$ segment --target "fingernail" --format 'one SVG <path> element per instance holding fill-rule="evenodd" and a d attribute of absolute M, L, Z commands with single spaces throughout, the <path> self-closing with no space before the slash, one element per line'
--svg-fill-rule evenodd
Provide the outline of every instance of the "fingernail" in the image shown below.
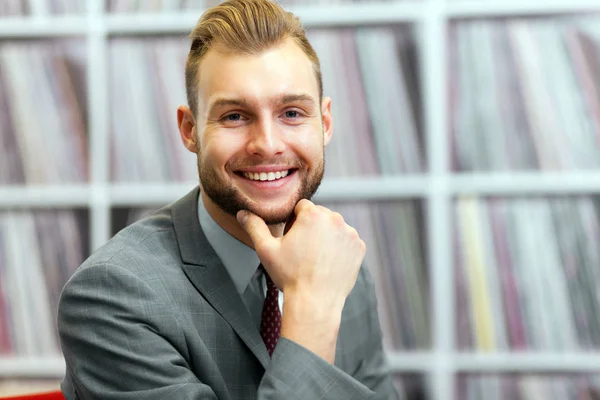
<path fill-rule="evenodd" d="M 248 213 L 244 210 L 239 210 L 236 216 L 239 223 L 241 224 L 245 223 L 246 220 L 248 216 Z"/>

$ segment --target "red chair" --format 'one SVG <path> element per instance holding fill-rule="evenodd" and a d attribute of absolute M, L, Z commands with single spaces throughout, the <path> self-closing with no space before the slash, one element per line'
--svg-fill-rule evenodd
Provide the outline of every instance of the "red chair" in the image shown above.
<path fill-rule="evenodd" d="M 53 391 L 51 392 L 37 393 L 8 397 L 0 398 L 3 400 L 65 400 L 65 398 L 60 391 Z"/>

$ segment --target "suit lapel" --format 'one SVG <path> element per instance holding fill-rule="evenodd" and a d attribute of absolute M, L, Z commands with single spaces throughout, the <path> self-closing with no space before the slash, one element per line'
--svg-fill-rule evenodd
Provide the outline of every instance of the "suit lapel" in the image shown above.
<path fill-rule="evenodd" d="M 198 290 L 217 312 L 226 320 L 241 339 L 252 352 L 259 360 L 265 369 L 269 362 L 269 356 L 264 343 L 252 320 L 250 315 L 228 274 L 223 267 L 217 268 L 207 266 L 185 265 L 182 268 L 190 280 Z"/>
<path fill-rule="evenodd" d="M 172 205 L 172 211 L 174 227 L 183 263 L 182 269 L 188 278 L 196 288 L 218 313 L 229 323 L 232 328 L 258 359 L 266 370 L 269 360 L 269 356 L 263 341 L 244 303 L 228 273 L 206 238 L 200 226 L 198 219 L 198 201 L 199 189 L 197 188 Z"/>

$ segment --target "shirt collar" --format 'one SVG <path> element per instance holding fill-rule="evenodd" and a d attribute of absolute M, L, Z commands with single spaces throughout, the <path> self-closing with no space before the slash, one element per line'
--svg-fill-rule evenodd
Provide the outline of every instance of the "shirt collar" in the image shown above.
<path fill-rule="evenodd" d="M 258 268 L 260 261 L 255 251 L 251 248 L 235 238 L 227 232 L 210 216 L 203 203 L 202 194 L 198 195 L 198 217 L 200 225 L 208 241 L 213 248 L 220 259 L 231 278 L 239 294 L 243 294 Z"/>

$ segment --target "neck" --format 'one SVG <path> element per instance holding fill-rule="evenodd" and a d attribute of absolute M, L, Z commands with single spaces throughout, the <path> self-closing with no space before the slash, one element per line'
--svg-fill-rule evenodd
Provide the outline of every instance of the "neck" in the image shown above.
<path fill-rule="evenodd" d="M 254 244 L 246 232 L 237 221 L 236 217 L 225 212 L 219 207 L 201 190 L 202 199 L 205 207 L 208 213 L 225 231 L 238 240 L 250 247 L 254 249 Z M 267 225 L 273 237 L 282 237 L 283 235 L 285 224 L 278 224 L 274 225 Z"/>

